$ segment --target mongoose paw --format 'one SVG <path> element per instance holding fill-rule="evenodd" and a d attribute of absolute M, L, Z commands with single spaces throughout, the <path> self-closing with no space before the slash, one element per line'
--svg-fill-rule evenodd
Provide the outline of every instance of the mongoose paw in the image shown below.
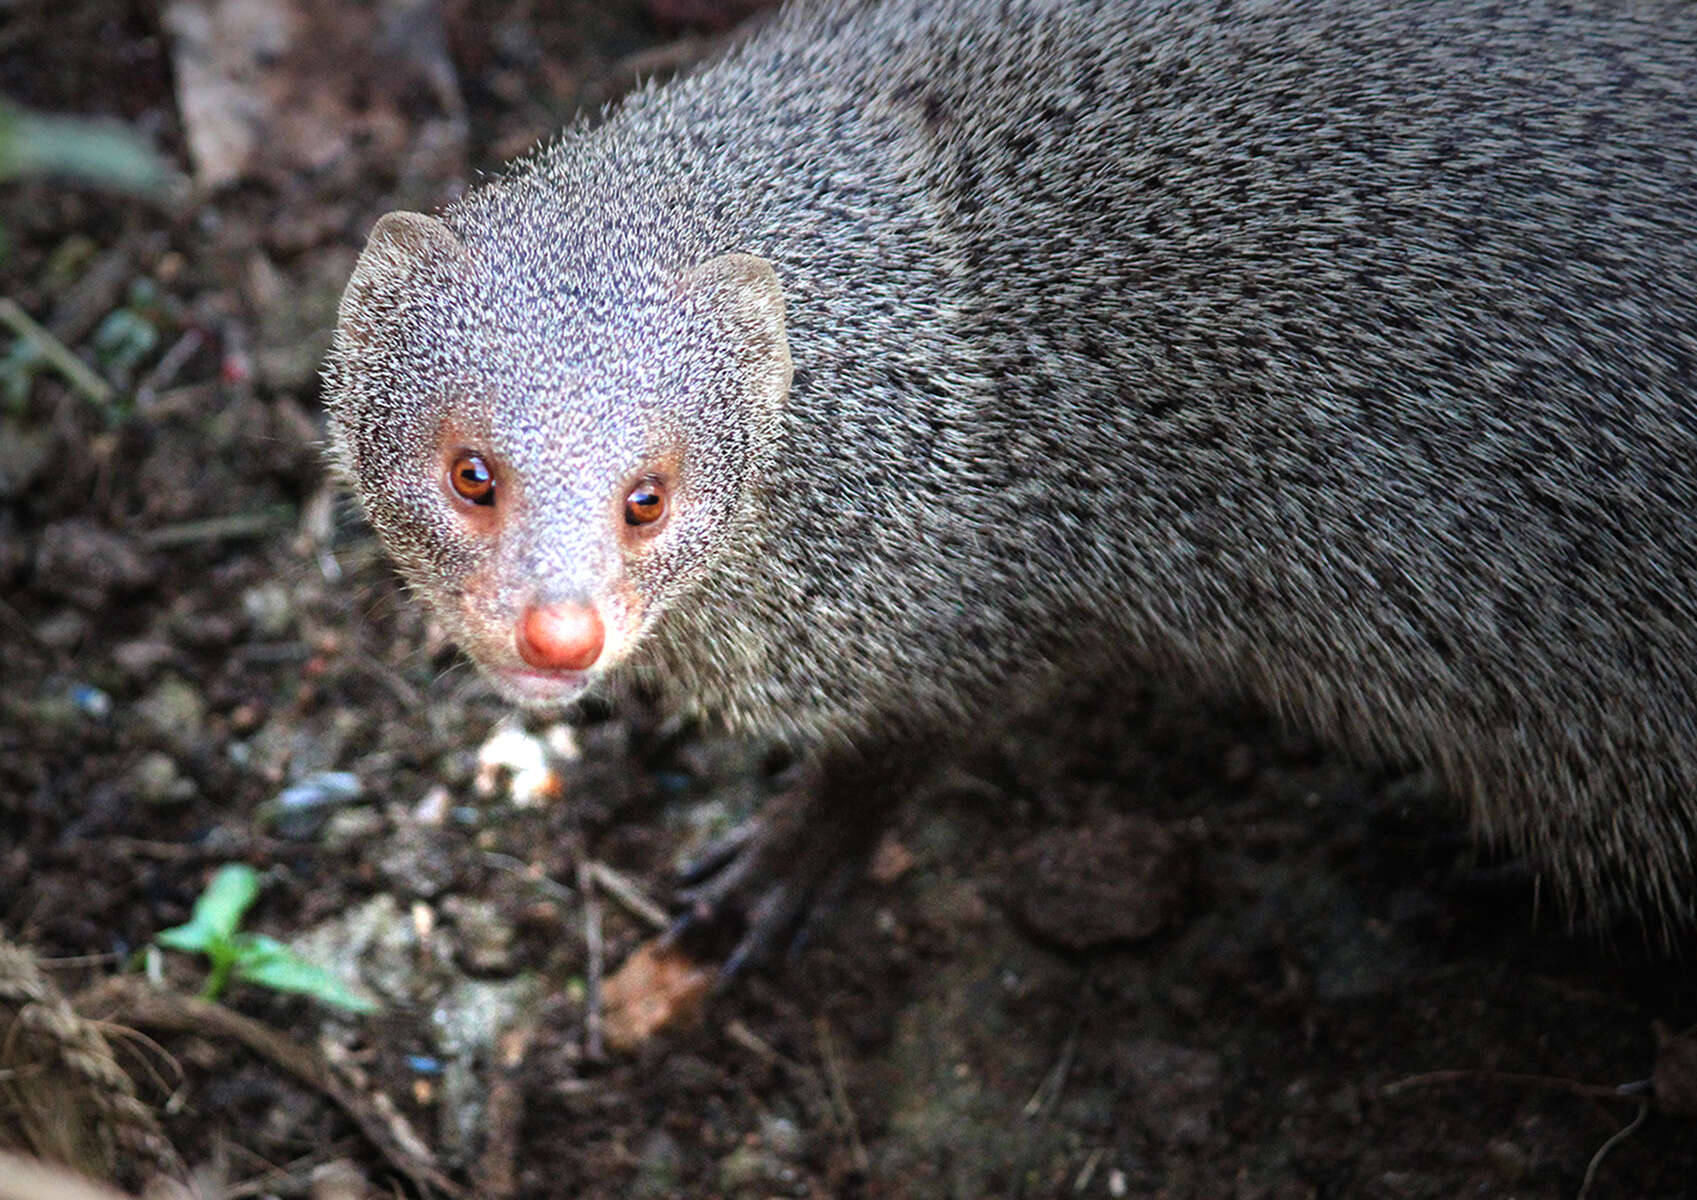
<path fill-rule="evenodd" d="M 862 862 L 840 862 L 821 878 L 789 878 L 747 887 L 748 873 L 741 873 L 744 889 L 726 886 L 739 873 L 731 870 L 699 887 L 683 889 L 679 896 L 689 905 L 668 930 L 666 941 L 687 942 L 710 931 L 734 912 L 742 931 L 720 966 L 717 981 L 720 988 L 732 983 L 747 971 L 771 964 L 781 958 L 794 958 L 811 939 L 813 931 L 823 925 L 859 876 Z M 738 890 L 747 892 L 748 901 L 742 900 Z"/>
<path fill-rule="evenodd" d="M 848 771 L 803 770 L 804 783 L 775 797 L 761 814 L 703 848 L 681 871 L 677 899 L 683 910 L 665 936 L 666 941 L 712 957 L 732 930 L 737 939 L 723 958 L 718 981 L 721 988 L 748 971 L 797 954 L 832 914 L 860 876 L 894 805 L 906 791 L 907 774 L 869 773 L 864 763 Z"/>

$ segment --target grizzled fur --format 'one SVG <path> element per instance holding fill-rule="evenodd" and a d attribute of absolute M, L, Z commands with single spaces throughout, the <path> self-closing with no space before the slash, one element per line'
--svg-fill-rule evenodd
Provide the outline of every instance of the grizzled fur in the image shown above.
<path fill-rule="evenodd" d="M 598 129 L 572 132 L 442 214 L 374 244 L 349 290 L 327 380 L 340 459 L 409 577 L 486 663 L 525 603 L 539 597 L 626 603 L 641 621 L 626 663 L 658 669 L 730 721 L 833 755 L 850 746 L 936 751 L 1103 653 L 1257 699 L 1354 752 L 1428 762 L 1471 808 L 1479 831 L 1537 856 L 1575 899 L 1605 908 L 1626 900 L 1683 919 L 1697 902 L 1697 4 L 1400 0 L 1237 1 L 889 0 L 791 12 L 722 64 L 629 101 Z M 446 422 L 490 443 L 525 499 L 493 544 L 455 529 L 422 446 Z M 660 445 L 687 463 L 682 534 L 638 561 L 619 557 L 609 496 Z M 782 292 L 782 316 L 737 317 L 735 281 L 693 304 L 689 273 L 728 251 L 766 260 Z"/>

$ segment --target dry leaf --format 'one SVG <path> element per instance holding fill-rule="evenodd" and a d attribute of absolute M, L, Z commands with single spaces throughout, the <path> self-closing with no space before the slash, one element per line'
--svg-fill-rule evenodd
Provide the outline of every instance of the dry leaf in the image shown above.
<path fill-rule="evenodd" d="M 603 1030 L 608 1047 L 621 1051 L 630 1050 L 666 1028 L 698 1024 L 715 972 L 690 960 L 678 949 L 655 939 L 639 947 L 603 985 Z"/>

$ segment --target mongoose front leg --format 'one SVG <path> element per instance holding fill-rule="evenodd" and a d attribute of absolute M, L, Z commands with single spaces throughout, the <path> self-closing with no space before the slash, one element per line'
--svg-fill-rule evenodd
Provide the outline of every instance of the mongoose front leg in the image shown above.
<path fill-rule="evenodd" d="M 796 946 L 857 879 L 896 807 L 924 777 L 926 759 L 910 745 L 882 747 L 875 751 L 845 750 L 815 754 L 790 769 L 788 784 L 768 802 L 760 814 L 707 847 L 683 868 L 678 898 L 685 909 L 667 936 L 671 942 L 688 941 L 733 922 L 741 926 L 740 938 L 720 968 L 722 984 Z"/>

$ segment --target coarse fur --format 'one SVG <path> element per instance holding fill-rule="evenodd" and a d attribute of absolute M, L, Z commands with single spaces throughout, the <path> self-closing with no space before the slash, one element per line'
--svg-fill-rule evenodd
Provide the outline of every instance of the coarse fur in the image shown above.
<path fill-rule="evenodd" d="M 1471 0 L 1221 1 L 892 0 L 792 9 L 720 65 L 634 97 L 597 128 L 572 131 L 445 212 L 380 226 L 348 292 L 326 380 L 339 459 L 405 571 L 482 663 L 500 671 L 525 606 L 571 600 L 609 612 L 608 669 L 653 668 L 734 725 L 784 737 L 827 761 L 846 746 L 934 754 L 1105 654 L 1251 697 L 1355 753 L 1429 763 L 1489 837 L 1531 854 L 1590 912 L 1630 905 L 1678 923 L 1697 910 L 1697 10 L 1688 0 L 1489 4 Z M 499 524 L 469 527 L 442 494 L 439 449 L 452 442 L 490 454 L 504 481 Z M 621 543 L 616 514 L 624 487 L 659 460 L 677 474 L 675 525 L 648 544 Z M 771 270 L 713 268 L 726 254 L 763 260 Z"/>

